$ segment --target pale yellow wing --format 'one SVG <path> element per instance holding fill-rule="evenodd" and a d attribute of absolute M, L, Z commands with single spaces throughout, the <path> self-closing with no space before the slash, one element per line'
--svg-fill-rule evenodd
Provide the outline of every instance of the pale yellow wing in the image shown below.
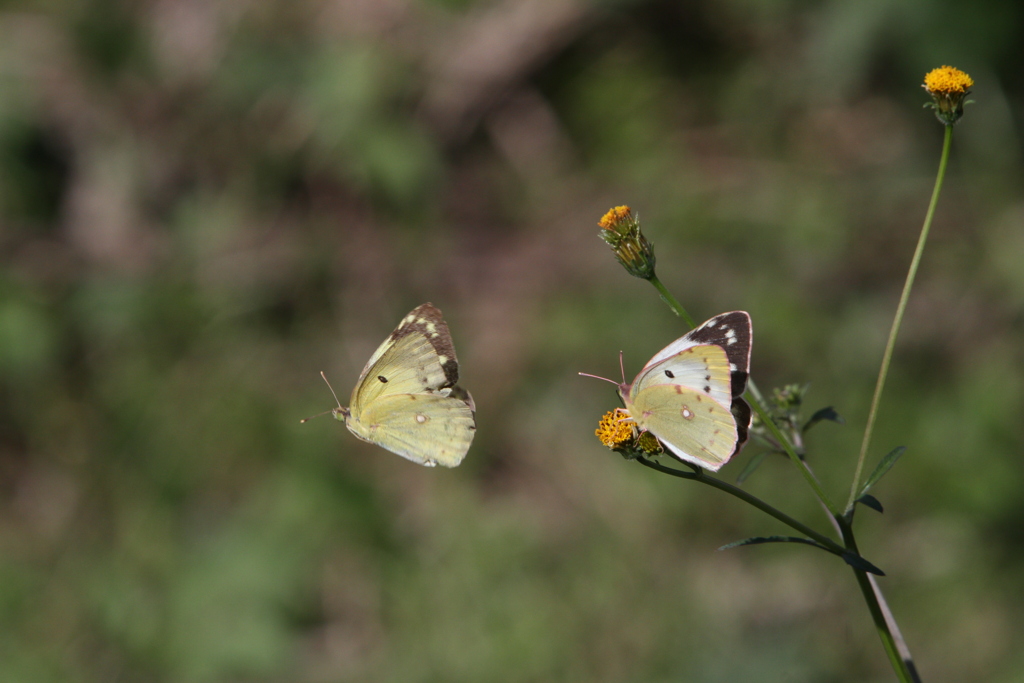
<path fill-rule="evenodd" d="M 624 397 L 626 408 L 639 427 L 653 433 L 671 453 L 683 460 L 713 471 L 719 470 L 731 457 L 736 449 L 738 438 L 736 422 L 730 410 L 701 390 L 695 390 L 679 384 L 654 384 Z"/>
<path fill-rule="evenodd" d="M 378 445 L 417 463 L 428 466 L 440 465 L 454 468 L 463 460 L 474 438 L 476 429 L 472 401 L 464 391 L 462 398 L 429 394 L 401 394 L 382 396 L 364 406 L 360 412 L 351 412 L 345 422 L 350 431 L 361 439 Z"/>
<path fill-rule="evenodd" d="M 354 413 L 358 413 L 374 402 L 390 395 L 436 393 L 451 389 L 438 358 L 438 353 L 422 334 L 409 334 L 391 342 L 388 348 L 372 365 L 368 365 L 352 393 L 349 409 Z"/>
<path fill-rule="evenodd" d="M 634 394 L 648 387 L 663 384 L 681 385 L 705 393 L 719 403 L 728 406 L 732 399 L 732 376 L 728 354 L 722 347 L 715 345 L 694 345 L 655 363 L 649 363 L 636 378 L 631 386 L 631 393 Z"/>
<path fill-rule="evenodd" d="M 656 354 L 646 365 L 651 366 L 679 353 L 689 347 L 697 345 L 715 345 L 724 349 L 728 357 L 732 378 L 732 396 L 739 397 L 744 393 L 750 369 L 750 360 L 752 344 L 752 324 L 749 314 L 744 311 L 733 311 L 715 316 L 670 344 Z"/>
<path fill-rule="evenodd" d="M 361 439 L 381 446 L 413 461 L 427 466 L 440 465 L 455 467 L 463 459 L 475 435 L 475 407 L 469 394 L 458 385 L 458 365 L 449 331 L 438 309 L 427 302 L 410 312 L 370 358 L 353 390 L 349 408 L 335 410 L 335 417 L 343 419 L 351 432 Z"/>
<path fill-rule="evenodd" d="M 350 402 L 351 412 L 357 412 L 368 403 L 382 396 L 411 393 L 438 393 L 447 396 L 458 381 L 458 364 L 449 330 L 438 309 L 427 303 L 411 311 L 374 353 L 364 368 L 353 390 Z"/>

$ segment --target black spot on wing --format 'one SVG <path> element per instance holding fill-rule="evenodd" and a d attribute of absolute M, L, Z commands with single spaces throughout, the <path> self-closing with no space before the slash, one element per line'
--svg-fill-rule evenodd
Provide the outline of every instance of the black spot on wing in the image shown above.
<path fill-rule="evenodd" d="M 675 377 L 673 373 L 669 370 L 665 370 L 664 372 L 667 377 L 669 378 L 673 378 Z"/>
<path fill-rule="evenodd" d="M 388 379 L 382 375 L 378 375 L 377 379 L 382 383 L 387 383 L 388 381 Z"/>

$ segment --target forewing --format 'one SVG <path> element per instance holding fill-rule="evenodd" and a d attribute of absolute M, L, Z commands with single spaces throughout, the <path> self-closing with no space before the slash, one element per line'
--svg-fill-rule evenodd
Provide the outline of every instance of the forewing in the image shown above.
<path fill-rule="evenodd" d="M 730 364 L 726 352 L 722 347 L 714 345 L 693 345 L 656 363 L 647 365 L 634 381 L 630 392 L 634 395 L 648 387 L 665 384 L 682 385 L 689 389 L 704 393 L 722 405 L 729 405 L 732 399 Z"/>
<path fill-rule="evenodd" d="M 460 390 L 462 398 L 429 394 L 404 394 L 382 396 L 357 413 L 353 411 L 346 421 L 346 427 L 359 438 L 375 444 L 422 465 L 455 467 L 463 460 L 474 438 L 476 428 L 472 401 L 467 392 Z"/>
<path fill-rule="evenodd" d="M 716 472 L 729 460 L 736 450 L 738 438 L 736 422 L 730 410 L 701 391 L 693 390 L 678 384 L 651 385 L 636 393 L 626 404 L 627 409 L 639 427 L 653 433 L 671 453 L 680 459 Z"/>
<path fill-rule="evenodd" d="M 727 354 L 732 374 L 732 396 L 739 396 L 744 393 L 749 372 L 752 341 L 752 326 L 749 314 L 744 311 L 733 311 L 715 316 L 661 350 L 648 362 L 648 366 L 653 365 L 696 345 L 710 344 L 722 347 Z"/>
<path fill-rule="evenodd" d="M 409 334 L 397 340 L 368 368 L 353 391 L 349 409 L 358 413 L 371 403 L 389 395 L 439 393 L 445 388 L 446 377 L 437 359 L 437 354 L 426 338 L 419 334 Z"/>
<path fill-rule="evenodd" d="M 394 394 L 448 394 L 458 381 L 458 364 L 449 330 L 438 309 L 427 303 L 411 311 L 374 353 L 363 370 L 352 394 L 350 406 L 355 413 L 368 403 L 382 396 Z"/>

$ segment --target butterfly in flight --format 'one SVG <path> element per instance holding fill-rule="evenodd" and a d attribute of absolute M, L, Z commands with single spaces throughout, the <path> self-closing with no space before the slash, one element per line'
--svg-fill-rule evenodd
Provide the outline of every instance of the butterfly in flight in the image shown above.
<path fill-rule="evenodd" d="M 338 406 L 328 411 L 358 438 L 382 447 L 421 465 L 455 467 L 463 460 L 476 433 L 475 405 L 469 393 L 458 386 L 458 364 L 450 333 L 440 311 L 428 302 L 410 311 L 368 360 L 352 392 L 348 407 Z"/>

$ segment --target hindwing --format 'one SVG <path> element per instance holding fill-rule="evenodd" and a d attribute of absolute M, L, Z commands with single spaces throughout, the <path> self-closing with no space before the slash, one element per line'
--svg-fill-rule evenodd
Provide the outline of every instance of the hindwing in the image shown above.
<path fill-rule="evenodd" d="M 475 419 L 471 402 L 449 396 L 426 394 L 396 394 L 381 397 L 366 406 L 358 413 L 351 413 L 345 424 L 353 434 L 364 440 L 378 445 L 417 463 L 429 466 L 440 465 L 454 468 L 463 460 L 475 435 Z"/>
<path fill-rule="evenodd" d="M 639 427 L 654 434 L 669 451 L 680 459 L 716 472 L 735 452 L 738 435 L 736 423 L 730 410 L 703 392 L 676 384 L 660 384 L 647 387 L 635 393 L 626 403 L 626 408 Z"/>

